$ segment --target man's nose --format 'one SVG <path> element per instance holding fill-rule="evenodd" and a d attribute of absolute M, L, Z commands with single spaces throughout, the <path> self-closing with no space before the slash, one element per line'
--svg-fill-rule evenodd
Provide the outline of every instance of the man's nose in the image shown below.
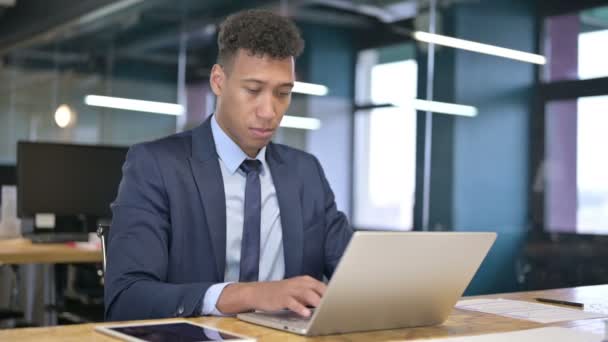
<path fill-rule="evenodd" d="M 275 117 L 276 115 L 275 107 L 273 101 L 272 96 L 268 95 L 267 95 L 262 98 L 262 99 L 260 104 L 258 108 L 257 115 L 262 118 L 267 119 L 271 119 Z"/>

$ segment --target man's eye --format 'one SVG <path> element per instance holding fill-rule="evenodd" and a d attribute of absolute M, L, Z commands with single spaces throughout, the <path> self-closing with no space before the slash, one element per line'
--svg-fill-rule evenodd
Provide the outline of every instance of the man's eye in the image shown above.
<path fill-rule="evenodd" d="M 251 93 L 252 94 L 257 94 L 261 91 L 258 89 L 256 89 L 246 88 L 247 92 Z"/>

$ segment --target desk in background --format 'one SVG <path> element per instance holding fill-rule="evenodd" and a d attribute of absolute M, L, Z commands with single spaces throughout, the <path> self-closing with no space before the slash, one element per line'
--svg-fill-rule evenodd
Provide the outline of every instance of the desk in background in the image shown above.
<path fill-rule="evenodd" d="M 102 254 L 101 250 L 95 250 L 80 248 L 63 243 L 55 244 L 34 244 L 30 241 L 22 238 L 16 239 L 0 240 L 0 264 L 30 264 L 35 263 L 44 264 L 67 263 L 93 263 L 102 262 Z"/>
<path fill-rule="evenodd" d="M 361 333 L 322 336 L 315 338 L 306 338 L 280 331 L 249 324 L 233 318 L 201 317 L 187 320 L 211 326 L 256 338 L 260 341 L 328 341 L 332 340 L 349 341 L 391 341 L 453 336 L 462 336 L 498 332 L 503 332 L 548 326 L 556 326 L 569 327 L 599 334 L 604 334 L 604 326 L 603 319 L 593 319 L 567 322 L 545 325 L 537 323 L 477 312 L 454 309 L 446 322 L 438 326 L 391 330 Z M 0 331 L 0 341 L 117 341 L 94 331 L 95 326 L 104 323 L 40 328 L 29 328 Z M 595 286 L 539 291 L 479 296 L 470 298 L 503 298 L 533 301 L 534 297 L 547 297 L 571 301 L 582 302 L 591 307 L 594 311 L 608 314 L 608 285 Z"/>
<path fill-rule="evenodd" d="M 0 265 L 11 264 L 18 264 L 22 265 L 29 264 L 42 264 L 43 268 L 43 282 L 44 286 L 43 303 L 46 305 L 54 305 L 56 302 L 56 296 L 55 277 L 53 265 L 59 263 L 102 263 L 102 254 L 101 250 L 96 250 L 81 248 L 63 243 L 55 244 L 34 244 L 30 241 L 22 238 L 14 239 L 0 240 Z M 31 321 L 33 316 L 34 289 L 29 285 L 26 289 L 24 308 L 26 320 Z M 56 315 L 52 312 L 45 312 L 44 322 L 46 326 L 56 324 Z M 26 271 L 25 284 L 34 284 L 35 270 L 30 267 Z"/>

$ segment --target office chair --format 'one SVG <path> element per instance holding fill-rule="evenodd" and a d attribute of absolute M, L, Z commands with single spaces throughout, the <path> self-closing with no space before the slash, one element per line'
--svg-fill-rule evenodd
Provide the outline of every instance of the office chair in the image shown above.
<path fill-rule="evenodd" d="M 58 278 L 66 280 L 61 286 L 63 295 L 56 306 L 48 309 L 56 311 L 58 316 L 64 324 L 97 322 L 103 320 L 103 289 L 106 266 L 107 246 L 109 226 L 101 224 L 97 226 L 97 234 L 101 241 L 102 253 L 102 263 L 95 265 L 66 265 L 59 274 L 63 275 Z"/>
<path fill-rule="evenodd" d="M 110 226 L 108 225 L 102 224 L 98 224 L 97 234 L 101 241 L 103 260 L 103 273 L 105 273 L 106 269 L 107 244 L 107 240 L 109 232 Z"/>
<path fill-rule="evenodd" d="M 14 276 L 11 287 L 10 291 L 9 306 L 5 308 L 0 308 L 0 323 L 11 320 L 15 322 L 15 327 L 19 327 L 32 326 L 24 321 L 24 313 L 16 309 L 18 305 L 19 290 L 19 286 L 20 280 L 18 266 L 16 265 L 0 265 L 10 268 Z"/>

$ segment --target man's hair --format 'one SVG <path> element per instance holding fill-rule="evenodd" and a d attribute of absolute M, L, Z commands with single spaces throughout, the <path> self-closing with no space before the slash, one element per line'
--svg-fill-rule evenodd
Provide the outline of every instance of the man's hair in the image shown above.
<path fill-rule="evenodd" d="M 231 15 L 224 20 L 220 27 L 218 38 L 218 63 L 224 67 L 229 66 L 239 49 L 247 50 L 250 55 L 261 56 L 266 55 L 274 59 L 280 59 L 299 56 L 304 48 L 304 42 L 298 29 L 292 21 L 270 11 L 254 9 L 242 11 Z"/>

